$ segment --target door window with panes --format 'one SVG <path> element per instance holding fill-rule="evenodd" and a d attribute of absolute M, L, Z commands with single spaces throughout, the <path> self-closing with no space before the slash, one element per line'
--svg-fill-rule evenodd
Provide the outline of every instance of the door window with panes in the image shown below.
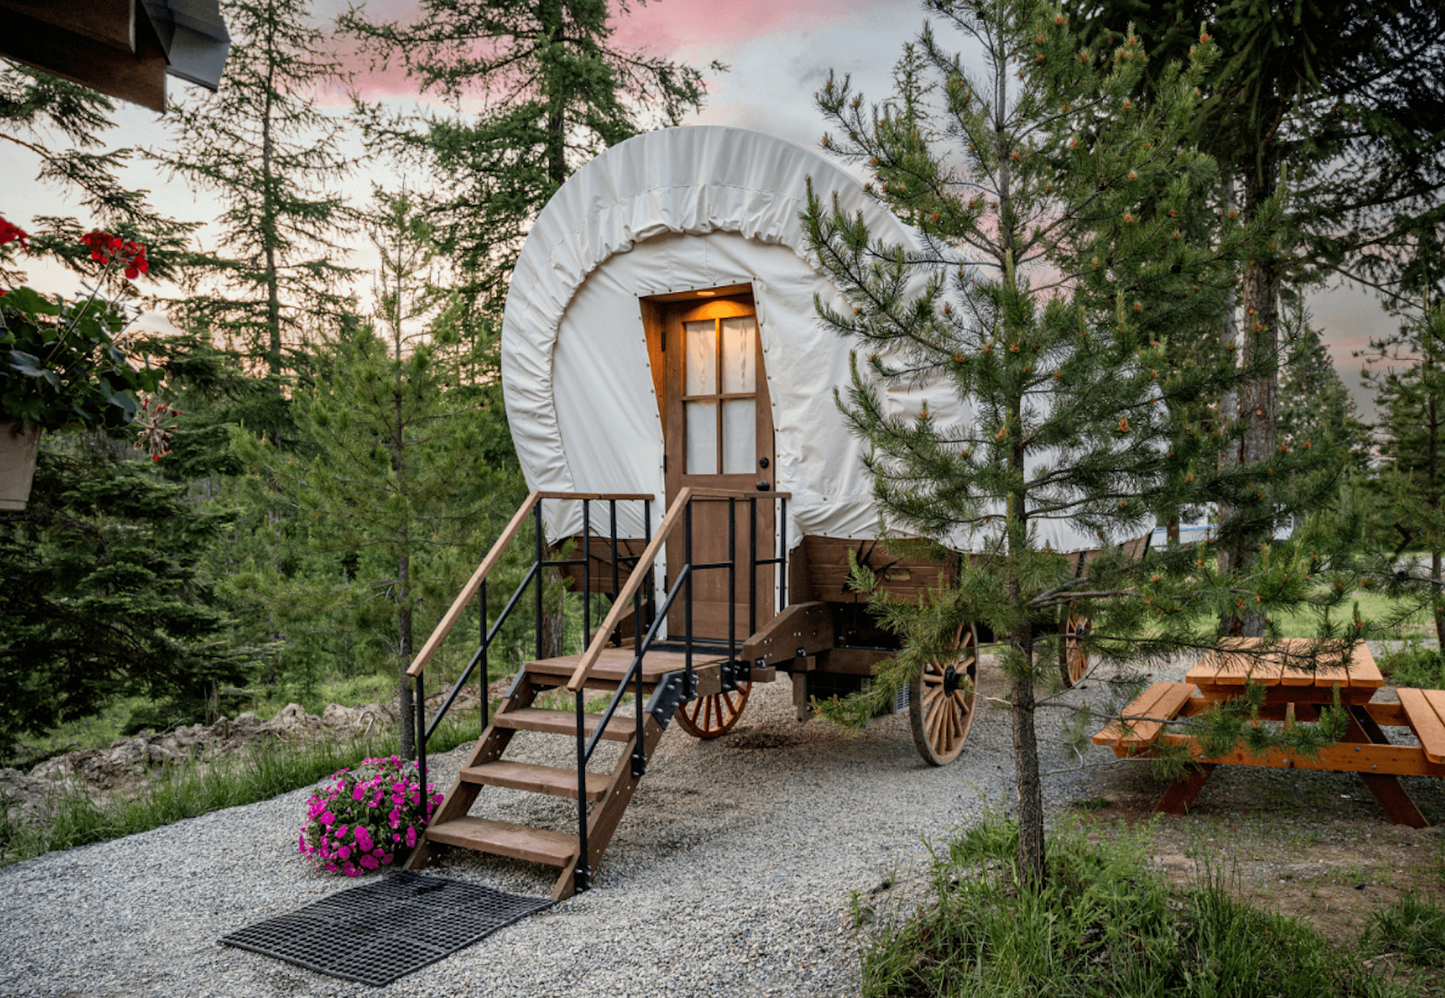
<path fill-rule="evenodd" d="M 686 475 L 734 474 L 752 475 L 757 455 L 757 382 L 758 334 L 755 314 L 683 321 L 684 367 L 683 414 L 686 442 Z"/>

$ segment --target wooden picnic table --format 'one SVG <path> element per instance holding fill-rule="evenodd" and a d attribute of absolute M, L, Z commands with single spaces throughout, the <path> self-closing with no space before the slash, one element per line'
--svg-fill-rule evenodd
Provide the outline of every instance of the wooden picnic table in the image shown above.
<path fill-rule="evenodd" d="M 1397 777 L 1404 775 L 1445 776 L 1445 691 L 1400 688 L 1400 703 L 1372 701 L 1385 681 L 1363 641 L 1352 648 L 1347 666 L 1314 655 L 1315 641 L 1289 638 L 1257 651 L 1261 639 L 1236 639 L 1231 648 L 1207 654 L 1190 670 L 1184 683 L 1160 682 L 1151 685 L 1093 739 L 1094 743 L 1111 747 L 1120 758 L 1150 756 L 1161 746 L 1181 746 L 1192 756 L 1188 772 L 1171 784 L 1154 808 L 1156 812 L 1184 814 L 1218 764 L 1356 772 L 1392 821 L 1420 828 L 1429 825 Z M 1195 736 L 1168 727 L 1244 695 L 1248 682 L 1265 688 L 1265 699 L 1257 714 L 1261 721 L 1306 722 L 1318 720 L 1321 708 L 1334 702 L 1336 688 L 1349 719 L 1343 740 L 1310 758 L 1274 749 L 1258 755 L 1241 745 L 1228 755 L 1206 758 Z M 1395 746 L 1385 734 L 1384 727 L 1409 727 L 1421 744 Z"/>
<path fill-rule="evenodd" d="M 1348 705 L 1368 703 L 1385 682 L 1367 645 L 1361 641 L 1352 648 L 1350 661 L 1344 666 L 1323 655 L 1315 655 L 1314 650 L 1318 643 L 1312 639 L 1283 639 L 1275 642 L 1265 654 L 1254 651 L 1263 641 L 1258 638 L 1235 638 L 1230 643 L 1231 651 L 1210 651 L 1184 677 L 1209 701 L 1228 701 L 1242 695 L 1246 681 L 1266 687 L 1265 703 L 1332 703 L 1336 684 L 1339 688 L 1341 703 Z"/>

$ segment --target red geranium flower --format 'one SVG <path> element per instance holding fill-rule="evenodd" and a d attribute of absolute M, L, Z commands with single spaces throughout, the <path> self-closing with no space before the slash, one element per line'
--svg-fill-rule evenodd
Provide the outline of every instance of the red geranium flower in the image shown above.
<path fill-rule="evenodd" d="M 144 244 L 128 241 L 99 230 L 93 230 L 80 238 L 80 242 L 90 247 L 92 260 L 106 264 L 116 262 L 124 268 L 124 274 L 127 279 L 132 280 L 147 272 L 149 264 L 145 257 L 146 248 Z"/>
<path fill-rule="evenodd" d="M 1 217 L 0 218 L 0 246 L 17 240 L 28 252 L 28 233 Z"/>

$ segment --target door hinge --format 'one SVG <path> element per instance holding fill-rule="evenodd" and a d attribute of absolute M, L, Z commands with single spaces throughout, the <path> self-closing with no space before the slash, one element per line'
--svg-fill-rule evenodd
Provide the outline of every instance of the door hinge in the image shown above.
<path fill-rule="evenodd" d="M 665 452 L 662 461 L 662 469 L 666 474 L 667 470 L 667 456 Z"/>

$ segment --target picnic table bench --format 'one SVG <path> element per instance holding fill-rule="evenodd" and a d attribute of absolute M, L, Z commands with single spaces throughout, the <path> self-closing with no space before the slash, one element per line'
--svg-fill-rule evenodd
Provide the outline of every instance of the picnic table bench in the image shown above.
<path fill-rule="evenodd" d="M 1373 701 L 1384 681 L 1366 644 L 1355 645 L 1349 665 L 1311 663 L 1313 641 L 1299 638 L 1278 642 L 1267 653 L 1245 653 L 1256 639 L 1241 639 L 1232 649 L 1207 654 L 1186 676 L 1186 682 L 1156 682 L 1147 688 L 1093 738 L 1093 743 L 1110 747 L 1118 757 L 1149 757 L 1164 747 L 1182 747 L 1190 757 L 1188 773 L 1173 782 L 1155 806 L 1155 812 L 1184 814 L 1218 764 L 1356 772 L 1393 822 L 1422 828 L 1429 824 L 1397 778 L 1406 775 L 1445 776 L 1445 691 L 1399 688 L 1399 703 Z M 1334 702 L 1335 690 L 1349 715 L 1344 739 L 1310 757 L 1275 749 L 1255 754 L 1242 744 L 1226 755 L 1205 757 L 1197 738 L 1170 726 L 1244 695 L 1247 682 L 1265 687 L 1265 699 L 1257 713 L 1261 721 L 1318 721 L 1320 710 Z M 1420 744 L 1393 745 L 1383 729 L 1406 726 Z"/>

